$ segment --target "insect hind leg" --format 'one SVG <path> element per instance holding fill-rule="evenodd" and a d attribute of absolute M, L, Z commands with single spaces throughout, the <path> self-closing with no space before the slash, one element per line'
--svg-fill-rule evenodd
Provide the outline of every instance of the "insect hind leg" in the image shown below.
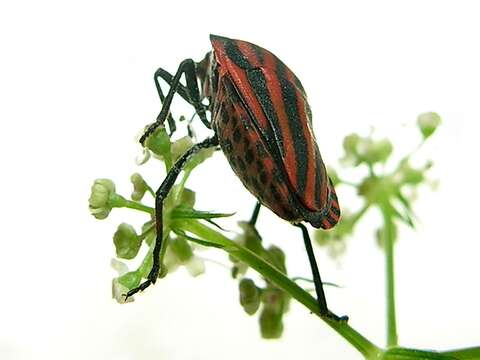
<path fill-rule="evenodd" d="M 254 209 L 250 219 L 249 222 L 249 224 L 253 227 L 255 227 L 256 223 L 258 219 L 259 212 L 261 207 L 261 204 L 258 200 L 257 202 Z"/>
<path fill-rule="evenodd" d="M 328 309 L 326 298 L 323 288 L 323 285 L 318 268 L 318 266 L 314 254 L 309 234 L 307 229 L 303 224 L 299 223 L 293 225 L 301 229 L 304 241 L 312 272 L 319 309 L 320 315 L 333 320 L 338 321 L 348 321 L 348 316 L 343 316 L 339 317 Z"/>

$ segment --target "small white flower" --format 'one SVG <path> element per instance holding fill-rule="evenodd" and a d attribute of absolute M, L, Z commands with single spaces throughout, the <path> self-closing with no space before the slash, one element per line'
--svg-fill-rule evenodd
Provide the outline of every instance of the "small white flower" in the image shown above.
<path fill-rule="evenodd" d="M 111 180 L 107 179 L 97 179 L 92 186 L 91 190 L 91 194 L 89 200 L 89 208 L 91 213 L 95 218 L 100 219 L 105 219 L 111 211 L 112 207 L 110 203 L 110 200 L 113 195 L 115 195 L 115 184 Z"/>

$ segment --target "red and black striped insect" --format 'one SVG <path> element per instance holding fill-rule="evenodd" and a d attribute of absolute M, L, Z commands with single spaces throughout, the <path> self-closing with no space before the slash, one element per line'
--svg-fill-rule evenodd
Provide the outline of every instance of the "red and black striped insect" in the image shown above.
<path fill-rule="evenodd" d="M 155 72 L 154 79 L 163 106 L 154 124 L 150 125 L 140 140 L 143 146 L 145 139 L 167 120 L 171 132 L 175 131 L 175 123 L 169 112 L 173 96 L 177 93 L 194 107 L 202 122 L 214 132 L 214 136 L 196 144 L 180 157 L 166 177 L 156 194 L 156 222 L 157 236 L 153 253 L 154 263 L 147 280 L 137 288 L 130 291 L 128 297 L 156 282 L 160 268 L 159 256 L 162 244 L 162 212 L 163 202 L 187 160 L 194 154 L 204 148 L 220 146 L 234 171 L 248 190 L 259 200 L 250 223 L 255 224 L 261 204 L 267 207 L 280 217 L 301 228 L 314 279 L 321 314 L 336 319 L 340 319 L 328 309 L 318 268 L 316 263 L 307 229 L 301 222 L 307 222 L 317 228 L 329 229 L 339 221 L 340 208 L 333 184 L 328 176 L 318 148 L 312 128 L 312 115 L 305 91 L 300 81 L 284 63 L 269 51 L 248 42 L 211 35 L 212 49 L 201 62 L 197 63 L 190 59 L 183 60 L 174 76 L 160 68 Z M 159 83 L 159 77 L 171 85 L 168 93 L 165 97 Z M 179 81 L 185 75 L 185 86 Z M 208 98 L 208 106 L 201 102 Z M 211 121 L 206 118 L 209 112 Z"/>

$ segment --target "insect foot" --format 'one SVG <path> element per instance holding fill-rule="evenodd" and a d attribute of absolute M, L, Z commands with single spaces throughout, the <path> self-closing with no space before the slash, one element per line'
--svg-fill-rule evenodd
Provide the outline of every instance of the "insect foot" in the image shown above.
<path fill-rule="evenodd" d="M 153 283 L 150 279 L 149 279 L 138 286 L 138 287 L 131 290 L 125 295 L 125 302 L 131 297 L 135 294 L 143 291 Z"/>
<path fill-rule="evenodd" d="M 325 315 L 321 315 L 331 320 L 333 320 L 339 322 L 343 322 L 347 323 L 349 319 L 349 317 L 345 315 L 340 317 L 329 310 L 328 311 Z"/>

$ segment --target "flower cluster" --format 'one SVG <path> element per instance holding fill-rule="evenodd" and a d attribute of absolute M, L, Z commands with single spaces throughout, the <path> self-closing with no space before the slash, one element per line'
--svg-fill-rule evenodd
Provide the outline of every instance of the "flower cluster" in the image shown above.
<path fill-rule="evenodd" d="M 98 179 L 94 181 L 89 200 L 89 208 L 92 215 L 98 219 L 106 219 L 113 208 L 128 208 L 148 213 L 148 219 L 142 227 L 141 231 L 137 232 L 131 224 L 121 223 L 113 235 L 113 240 L 117 259 L 112 260 L 112 265 L 117 272 L 119 276 L 113 279 L 113 288 L 112 295 L 118 302 L 123 303 L 127 292 L 139 285 L 141 281 L 147 277 L 152 266 L 152 254 L 155 236 L 155 228 L 154 209 L 142 202 L 147 193 L 155 198 L 155 193 L 144 178 L 138 173 L 134 173 L 130 178 L 133 188 L 129 199 L 117 194 L 115 184 L 110 179 Z M 165 250 L 162 255 L 162 270 L 159 276 L 163 277 L 168 273 L 174 271 L 181 266 L 185 267 L 192 276 L 196 276 L 204 272 L 205 268 L 203 260 L 196 256 L 181 227 L 175 226 L 175 220 L 187 218 L 192 219 L 205 219 L 209 220 L 230 215 L 199 211 L 194 209 L 195 201 L 195 193 L 184 186 L 185 182 L 192 170 L 206 159 L 212 155 L 213 150 L 204 150 L 193 156 L 184 169 L 184 177 L 179 185 L 175 185 L 164 203 L 164 216 Z M 160 127 L 147 141 L 143 163 L 152 157 L 162 160 L 166 165 L 168 171 L 171 167 L 174 161 L 193 145 L 189 137 L 182 138 L 172 143 L 164 128 Z M 147 252 L 139 267 L 135 270 L 130 270 L 123 260 L 131 260 L 137 257 L 143 245 L 147 247 Z"/>
<path fill-rule="evenodd" d="M 402 158 L 392 171 L 386 171 L 387 167 L 378 165 L 385 165 L 390 160 L 393 153 L 393 144 L 387 139 L 376 140 L 371 136 L 364 137 L 357 134 L 351 134 L 345 137 L 343 144 L 345 154 L 342 159 L 344 166 L 354 168 L 365 167 L 369 170 L 361 180 L 356 182 L 349 182 L 339 176 L 337 172 L 328 170 L 334 185 L 354 186 L 364 205 L 357 211 L 352 211 L 342 206 L 342 217 L 336 227 L 329 231 L 315 231 L 315 239 L 319 245 L 328 247 L 330 254 L 335 257 L 342 254 L 346 249 L 345 240 L 353 234 L 355 226 L 370 208 L 378 208 L 384 215 L 402 222 L 410 227 L 414 227 L 415 219 L 411 203 L 415 200 L 418 187 L 428 182 L 427 173 L 434 163 L 427 161 L 421 166 L 412 166 L 412 157 L 431 135 L 435 132 L 441 121 L 440 116 L 435 113 L 425 113 L 418 116 L 417 125 L 421 135 L 419 145 L 411 152 Z M 384 229 L 380 228 L 376 232 L 378 245 L 383 246 L 383 237 Z M 394 220 L 391 225 L 393 238 L 396 239 L 396 229 L 397 225 Z"/>
<path fill-rule="evenodd" d="M 232 277 L 241 279 L 239 283 L 240 304 L 248 315 L 253 315 L 260 310 L 259 320 L 261 333 L 263 338 L 272 339 L 281 337 L 283 330 L 283 315 L 288 311 L 289 307 L 290 296 L 286 293 L 278 288 L 267 279 L 263 277 L 264 287 L 257 285 L 252 279 L 245 277 L 249 267 L 244 263 L 239 261 L 233 257 L 229 257 L 233 264 L 232 273 Z M 261 237 L 253 226 L 247 222 L 240 222 L 239 224 L 243 232 L 238 235 L 235 241 L 261 257 L 271 264 L 278 270 L 287 275 L 284 252 L 278 247 L 273 245 L 267 248 L 264 248 Z"/>

